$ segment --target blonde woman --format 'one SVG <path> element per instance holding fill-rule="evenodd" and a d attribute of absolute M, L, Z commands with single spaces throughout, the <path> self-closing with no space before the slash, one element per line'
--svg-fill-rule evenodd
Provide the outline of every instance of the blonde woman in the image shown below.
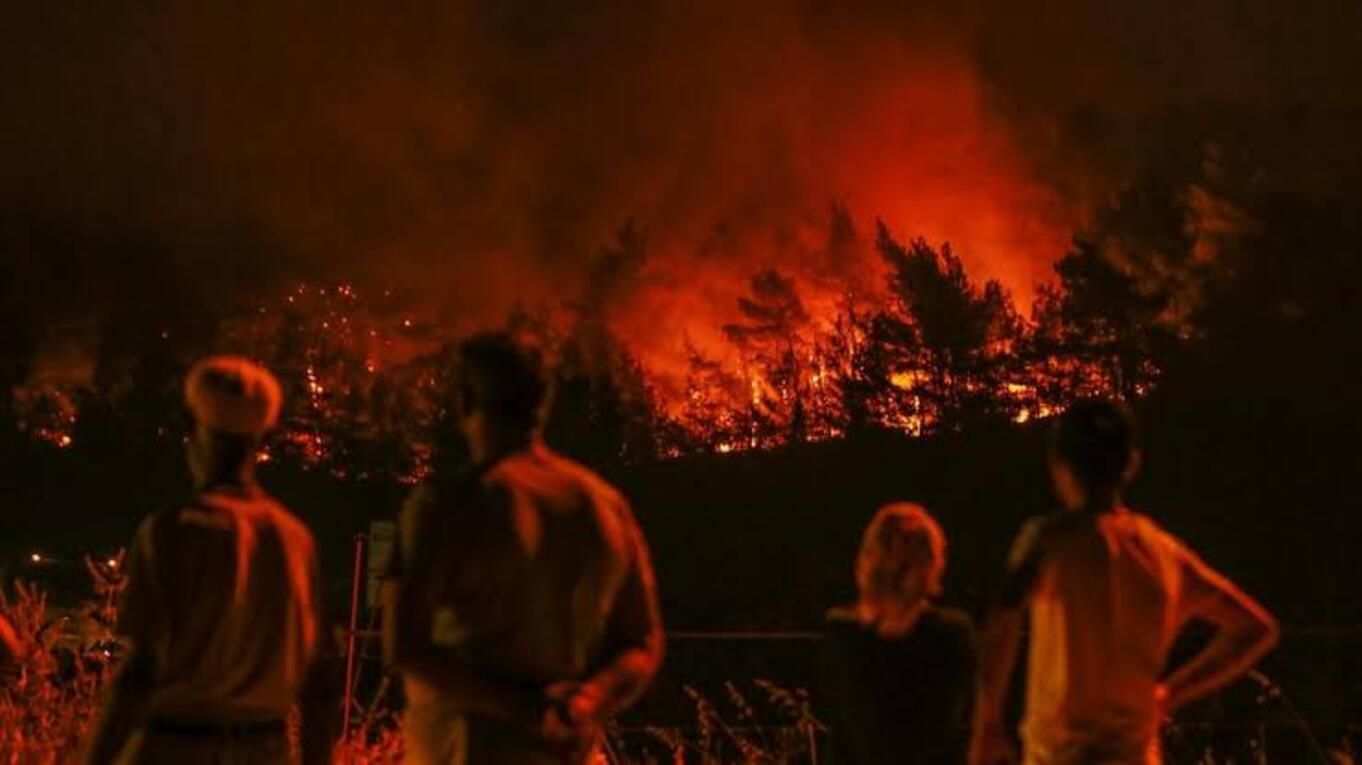
<path fill-rule="evenodd" d="M 879 509 L 865 531 L 855 568 L 858 597 L 854 605 L 831 609 L 824 647 L 825 692 L 839 763 L 874 765 L 881 763 L 963 763 L 966 754 L 974 671 L 972 627 L 966 614 L 935 605 L 945 569 L 947 542 L 941 527 L 923 507 L 908 503 L 894 503 Z"/>

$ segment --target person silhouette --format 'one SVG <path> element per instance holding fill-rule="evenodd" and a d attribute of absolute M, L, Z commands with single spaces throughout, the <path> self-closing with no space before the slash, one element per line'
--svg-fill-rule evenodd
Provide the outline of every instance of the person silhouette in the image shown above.
<path fill-rule="evenodd" d="M 403 676 L 408 702 L 404 721 L 407 761 L 416 764 L 584 764 L 594 755 L 606 718 L 630 704 L 645 689 L 661 662 L 663 635 L 648 550 L 625 497 L 593 472 L 553 452 L 539 435 L 549 392 L 540 354 L 534 346 L 504 334 L 484 334 L 467 339 L 459 348 L 457 373 L 459 424 L 475 463 L 470 470 L 440 473 L 413 493 L 403 509 L 384 588 L 384 645 L 389 663 Z"/>
<path fill-rule="evenodd" d="M 1103 399 L 1077 402 L 1056 420 L 1049 452 L 1050 477 L 1062 511 L 1027 522 L 1013 546 L 1002 593 L 986 625 L 981 648 L 981 669 L 970 763 L 992 765 L 1017 759 L 1001 718 L 1024 612 L 1029 612 L 1031 631 L 1025 713 L 1022 728 L 1025 762 L 1031 765 L 1153 765 L 1160 762 L 1158 727 L 1164 715 L 1244 674 L 1275 644 L 1279 631 L 1274 617 L 1178 539 L 1126 505 L 1122 495 L 1139 470 L 1141 458 L 1132 417 L 1123 405 Z M 1162 675 L 1175 637 L 1192 620 L 1209 621 L 1217 630 L 1206 648 L 1166 676 Z"/>
<path fill-rule="evenodd" d="M 839 764 L 874 765 L 905 762 L 959 765 L 965 758 L 974 688 L 973 625 L 965 613 L 936 605 L 946 564 L 946 536 L 926 509 L 908 502 L 882 506 L 865 530 L 855 568 L 858 598 L 854 605 L 831 609 L 822 646 L 824 689 Z"/>
<path fill-rule="evenodd" d="M 309 765 L 330 763 L 338 698 L 322 667 L 317 566 L 312 535 L 302 523 L 257 484 L 253 470 L 260 438 L 276 423 L 282 400 L 279 384 L 268 371 L 241 357 L 212 357 L 197 364 L 187 376 L 184 398 L 196 424 L 185 445 L 197 494 L 178 508 L 153 514 L 142 523 L 128 552 L 127 579 L 115 631 L 130 643 L 95 726 L 84 760 L 91 765 L 118 762 L 150 765 L 204 762 L 267 765 L 292 761 L 285 719 L 297 703 L 302 713 L 300 744 L 303 761 Z"/>

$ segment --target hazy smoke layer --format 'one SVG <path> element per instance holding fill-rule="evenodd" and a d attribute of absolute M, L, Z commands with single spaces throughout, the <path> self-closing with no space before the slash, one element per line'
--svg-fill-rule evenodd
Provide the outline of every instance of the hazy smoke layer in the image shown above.
<path fill-rule="evenodd" d="M 572 294 L 596 251 L 630 217 L 648 232 L 650 255 L 618 307 L 623 334 L 665 356 L 681 330 L 704 332 L 759 267 L 783 268 L 816 293 L 824 282 L 865 280 L 865 264 L 823 249 L 830 205 L 844 202 L 865 234 L 877 215 L 902 234 L 952 241 L 976 278 L 1000 278 L 1024 303 L 1078 224 L 1175 135 L 1225 124 L 1224 114 L 1267 115 L 1287 132 L 1325 115 L 1358 113 L 1357 5 L 1314 1 L 1283 13 L 1267 2 L 1131 3 L 1127 9 L 1067 0 L 1040 7 L 997 0 L 927 3 L 745 2 L 600 0 L 581 3 L 388 3 L 324 5 L 284 2 L 107 5 L 91 9 L 43 2 L 12 10 L 0 36 L 0 192 L 11 278 L 28 286 L 8 296 L 58 323 L 86 319 L 131 294 L 148 275 L 194 294 L 256 289 L 291 278 L 355 279 L 361 284 L 413 283 L 454 322 L 496 316 L 510 305 Z M 1316 149 L 1336 162 L 1344 138 Z M 1303 176 L 1328 186 L 1328 169 Z"/>

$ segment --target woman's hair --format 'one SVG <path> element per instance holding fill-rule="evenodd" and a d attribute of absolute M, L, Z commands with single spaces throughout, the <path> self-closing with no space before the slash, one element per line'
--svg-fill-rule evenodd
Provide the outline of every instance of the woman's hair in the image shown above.
<path fill-rule="evenodd" d="M 940 526 L 922 506 L 910 503 L 893 503 L 879 509 L 864 532 L 855 571 L 859 596 L 862 603 L 877 602 L 900 595 L 903 584 L 910 574 L 918 572 L 924 574 L 927 585 L 926 595 L 939 594 L 946 563 L 947 544 L 945 535 Z"/>

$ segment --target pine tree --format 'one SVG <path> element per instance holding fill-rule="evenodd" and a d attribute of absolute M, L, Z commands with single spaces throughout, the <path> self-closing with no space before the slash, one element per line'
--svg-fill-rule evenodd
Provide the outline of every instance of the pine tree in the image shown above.
<path fill-rule="evenodd" d="M 918 238 L 904 245 L 895 240 L 884 225 L 880 224 L 876 246 L 889 268 L 890 306 L 873 318 L 871 334 L 892 358 L 892 380 L 900 392 L 898 410 L 914 429 L 925 431 L 953 431 L 975 422 L 1010 418 L 1016 408 L 1005 390 L 1023 328 L 1006 291 L 997 282 L 988 282 L 980 292 L 969 280 L 960 261 L 946 244 L 937 250 Z"/>
<path fill-rule="evenodd" d="M 743 321 L 723 325 L 724 334 L 739 352 L 751 390 L 751 412 L 754 440 L 761 444 L 798 443 L 809 439 L 811 346 L 808 338 L 811 321 L 793 281 L 772 268 L 759 273 L 750 280 L 749 295 L 739 298 L 737 306 Z"/>

